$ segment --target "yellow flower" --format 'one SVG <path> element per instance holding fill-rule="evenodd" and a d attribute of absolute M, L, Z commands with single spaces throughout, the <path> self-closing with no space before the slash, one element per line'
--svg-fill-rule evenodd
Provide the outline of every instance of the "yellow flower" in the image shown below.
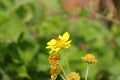
<path fill-rule="evenodd" d="M 49 53 L 52 53 L 52 52 L 58 52 L 61 48 L 69 48 L 70 47 L 71 40 L 69 40 L 69 36 L 71 35 L 68 32 L 65 32 L 62 36 L 60 35 L 58 36 L 58 39 L 53 39 L 51 40 L 47 43 L 47 46 L 46 46 L 47 49 L 51 49 Z M 69 40 L 69 41 L 68 41 Z"/>
<path fill-rule="evenodd" d="M 58 64 L 58 59 L 60 58 L 60 54 L 56 53 L 52 54 L 49 56 L 49 61 L 50 65 L 53 65 L 51 66 Z"/>
<path fill-rule="evenodd" d="M 61 69 L 60 66 L 52 66 L 50 71 L 51 75 L 51 79 L 54 80 L 55 78 L 55 76 L 56 78 L 59 73 Z"/>
<path fill-rule="evenodd" d="M 65 80 L 80 80 L 80 78 L 79 73 L 73 72 L 72 72 L 67 75 L 67 79 Z"/>
<path fill-rule="evenodd" d="M 93 55 L 89 53 L 90 54 L 85 55 L 87 56 L 82 57 L 82 60 L 85 62 L 90 64 L 91 63 L 96 63 L 97 61 L 97 60 L 94 55 Z"/>

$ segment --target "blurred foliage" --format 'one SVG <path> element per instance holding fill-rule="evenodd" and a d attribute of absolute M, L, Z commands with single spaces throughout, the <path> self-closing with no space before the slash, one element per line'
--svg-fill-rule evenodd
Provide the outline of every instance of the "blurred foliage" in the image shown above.
<path fill-rule="evenodd" d="M 114 24 L 114 22 L 111 26 L 111 28 L 107 27 L 106 23 L 104 21 L 98 20 L 97 19 L 93 20 L 88 19 L 88 12 L 84 10 L 80 11 L 81 17 L 76 21 L 70 18 L 68 14 L 64 13 L 64 12 L 61 8 L 60 2 L 56 0 L 44 0 L 42 4 L 39 2 L 42 0 L 0 0 L 0 80 L 50 80 L 48 57 L 48 52 L 45 48 L 47 41 L 48 41 L 52 38 L 56 38 L 58 34 L 62 34 L 66 31 L 70 31 L 72 42 L 72 46 L 64 52 L 68 54 L 67 55 L 69 60 L 71 70 L 74 71 L 72 70 L 79 72 L 81 76 L 81 80 L 85 79 L 84 78 L 85 69 L 85 65 L 81 60 L 81 56 L 83 56 L 87 53 L 90 52 L 97 56 L 98 62 L 96 65 L 92 65 L 90 69 L 89 76 L 89 80 L 120 80 L 120 61 L 119 63 L 120 57 L 120 25 Z M 63 67 L 66 69 L 66 67 L 64 64 L 64 59 L 65 58 L 61 59 Z M 55 13 L 47 14 L 53 11 Z"/>

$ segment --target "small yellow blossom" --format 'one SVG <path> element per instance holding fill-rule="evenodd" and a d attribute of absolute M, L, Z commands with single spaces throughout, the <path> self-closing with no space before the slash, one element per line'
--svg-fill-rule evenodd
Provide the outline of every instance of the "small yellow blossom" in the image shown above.
<path fill-rule="evenodd" d="M 71 40 L 69 40 L 69 36 L 71 35 L 68 32 L 65 32 L 62 36 L 60 35 L 58 36 L 58 39 L 53 39 L 51 40 L 47 43 L 47 46 L 46 46 L 47 49 L 51 49 L 49 53 L 56 52 L 59 51 L 61 48 L 69 48 L 70 47 Z M 69 40 L 69 41 L 68 41 Z"/>
<path fill-rule="evenodd" d="M 58 59 L 60 58 L 60 54 L 56 53 L 52 54 L 49 56 L 49 61 L 50 65 L 53 65 L 51 66 L 58 64 Z"/>
<path fill-rule="evenodd" d="M 67 75 L 67 79 L 65 80 L 80 80 L 80 78 L 79 73 L 73 72 L 72 72 Z"/>
<path fill-rule="evenodd" d="M 97 60 L 94 55 L 93 55 L 89 53 L 90 54 L 85 55 L 87 56 L 82 57 L 82 60 L 85 62 L 90 64 L 91 63 L 96 63 L 97 61 Z"/>
<path fill-rule="evenodd" d="M 55 78 L 55 76 L 56 78 L 59 73 L 61 69 L 60 66 L 52 66 L 50 71 L 51 75 L 51 79 L 54 80 Z"/>

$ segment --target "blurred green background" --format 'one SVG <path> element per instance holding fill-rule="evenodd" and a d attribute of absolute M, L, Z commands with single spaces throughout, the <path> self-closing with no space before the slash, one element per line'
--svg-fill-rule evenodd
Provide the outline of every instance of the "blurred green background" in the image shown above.
<path fill-rule="evenodd" d="M 72 40 L 72 44 L 70 48 L 69 49 L 65 49 L 65 53 L 67 53 L 68 60 L 70 65 L 71 71 L 75 71 L 79 73 L 81 77 L 81 80 L 84 80 L 84 76 L 86 68 L 85 64 L 82 62 L 81 57 L 85 55 L 87 53 L 92 53 L 97 57 L 98 61 L 95 65 L 91 65 L 89 73 L 88 80 L 120 80 L 120 25 L 117 24 L 113 22 L 112 21 L 110 26 L 106 21 L 97 18 L 91 19 L 88 17 L 90 13 L 86 10 L 84 9 L 80 9 L 76 10 L 76 11 L 79 16 L 80 13 L 80 17 L 75 18 L 70 16 L 69 12 L 66 12 L 63 8 L 60 0 L 0 0 L 0 80 L 50 80 L 50 71 L 49 73 L 50 67 L 48 61 L 48 57 L 49 55 L 48 50 L 45 49 L 46 44 L 50 39 L 55 38 L 60 34 L 62 34 L 67 31 L 70 33 L 70 39 Z M 64 63 L 64 59 L 61 58 L 62 65 L 66 70 L 66 67 Z M 57 80 L 61 80 L 58 76 Z M 110 14 L 108 13 L 108 15 L 112 15 Z M 61 54 L 62 56 L 62 51 Z"/>

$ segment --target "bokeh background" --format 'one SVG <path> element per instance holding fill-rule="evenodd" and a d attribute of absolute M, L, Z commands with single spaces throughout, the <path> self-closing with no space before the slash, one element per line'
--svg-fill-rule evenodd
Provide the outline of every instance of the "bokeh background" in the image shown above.
<path fill-rule="evenodd" d="M 120 19 L 120 0 L 0 0 L 0 80 L 50 80 L 50 67 L 48 62 L 48 58 L 49 54 L 47 49 L 45 49 L 46 44 L 50 39 L 55 38 L 60 34 L 62 34 L 67 31 L 70 33 L 70 39 L 72 40 L 72 44 L 69 49 L 65 49 L 65 54 L 66 52 L 70 65 L 71 71 L 75 71 L 79 73 L 81 77 L 81 80 L 84 80 L 84 76 L 86 68 L 85 63 L 82 62 L 81 57 L 88 53 L 93 53 L 99 61 L 90 67 L 89 73 L 88 80 L 120 80 Z M 66 68 L 64 62 L 64 58 L 61 57 L 61 62 L 65 70 Z M 57 80 L 61 80 L 58 76 Z M 62 51 L 60 54 L 62 55 Z"/>

